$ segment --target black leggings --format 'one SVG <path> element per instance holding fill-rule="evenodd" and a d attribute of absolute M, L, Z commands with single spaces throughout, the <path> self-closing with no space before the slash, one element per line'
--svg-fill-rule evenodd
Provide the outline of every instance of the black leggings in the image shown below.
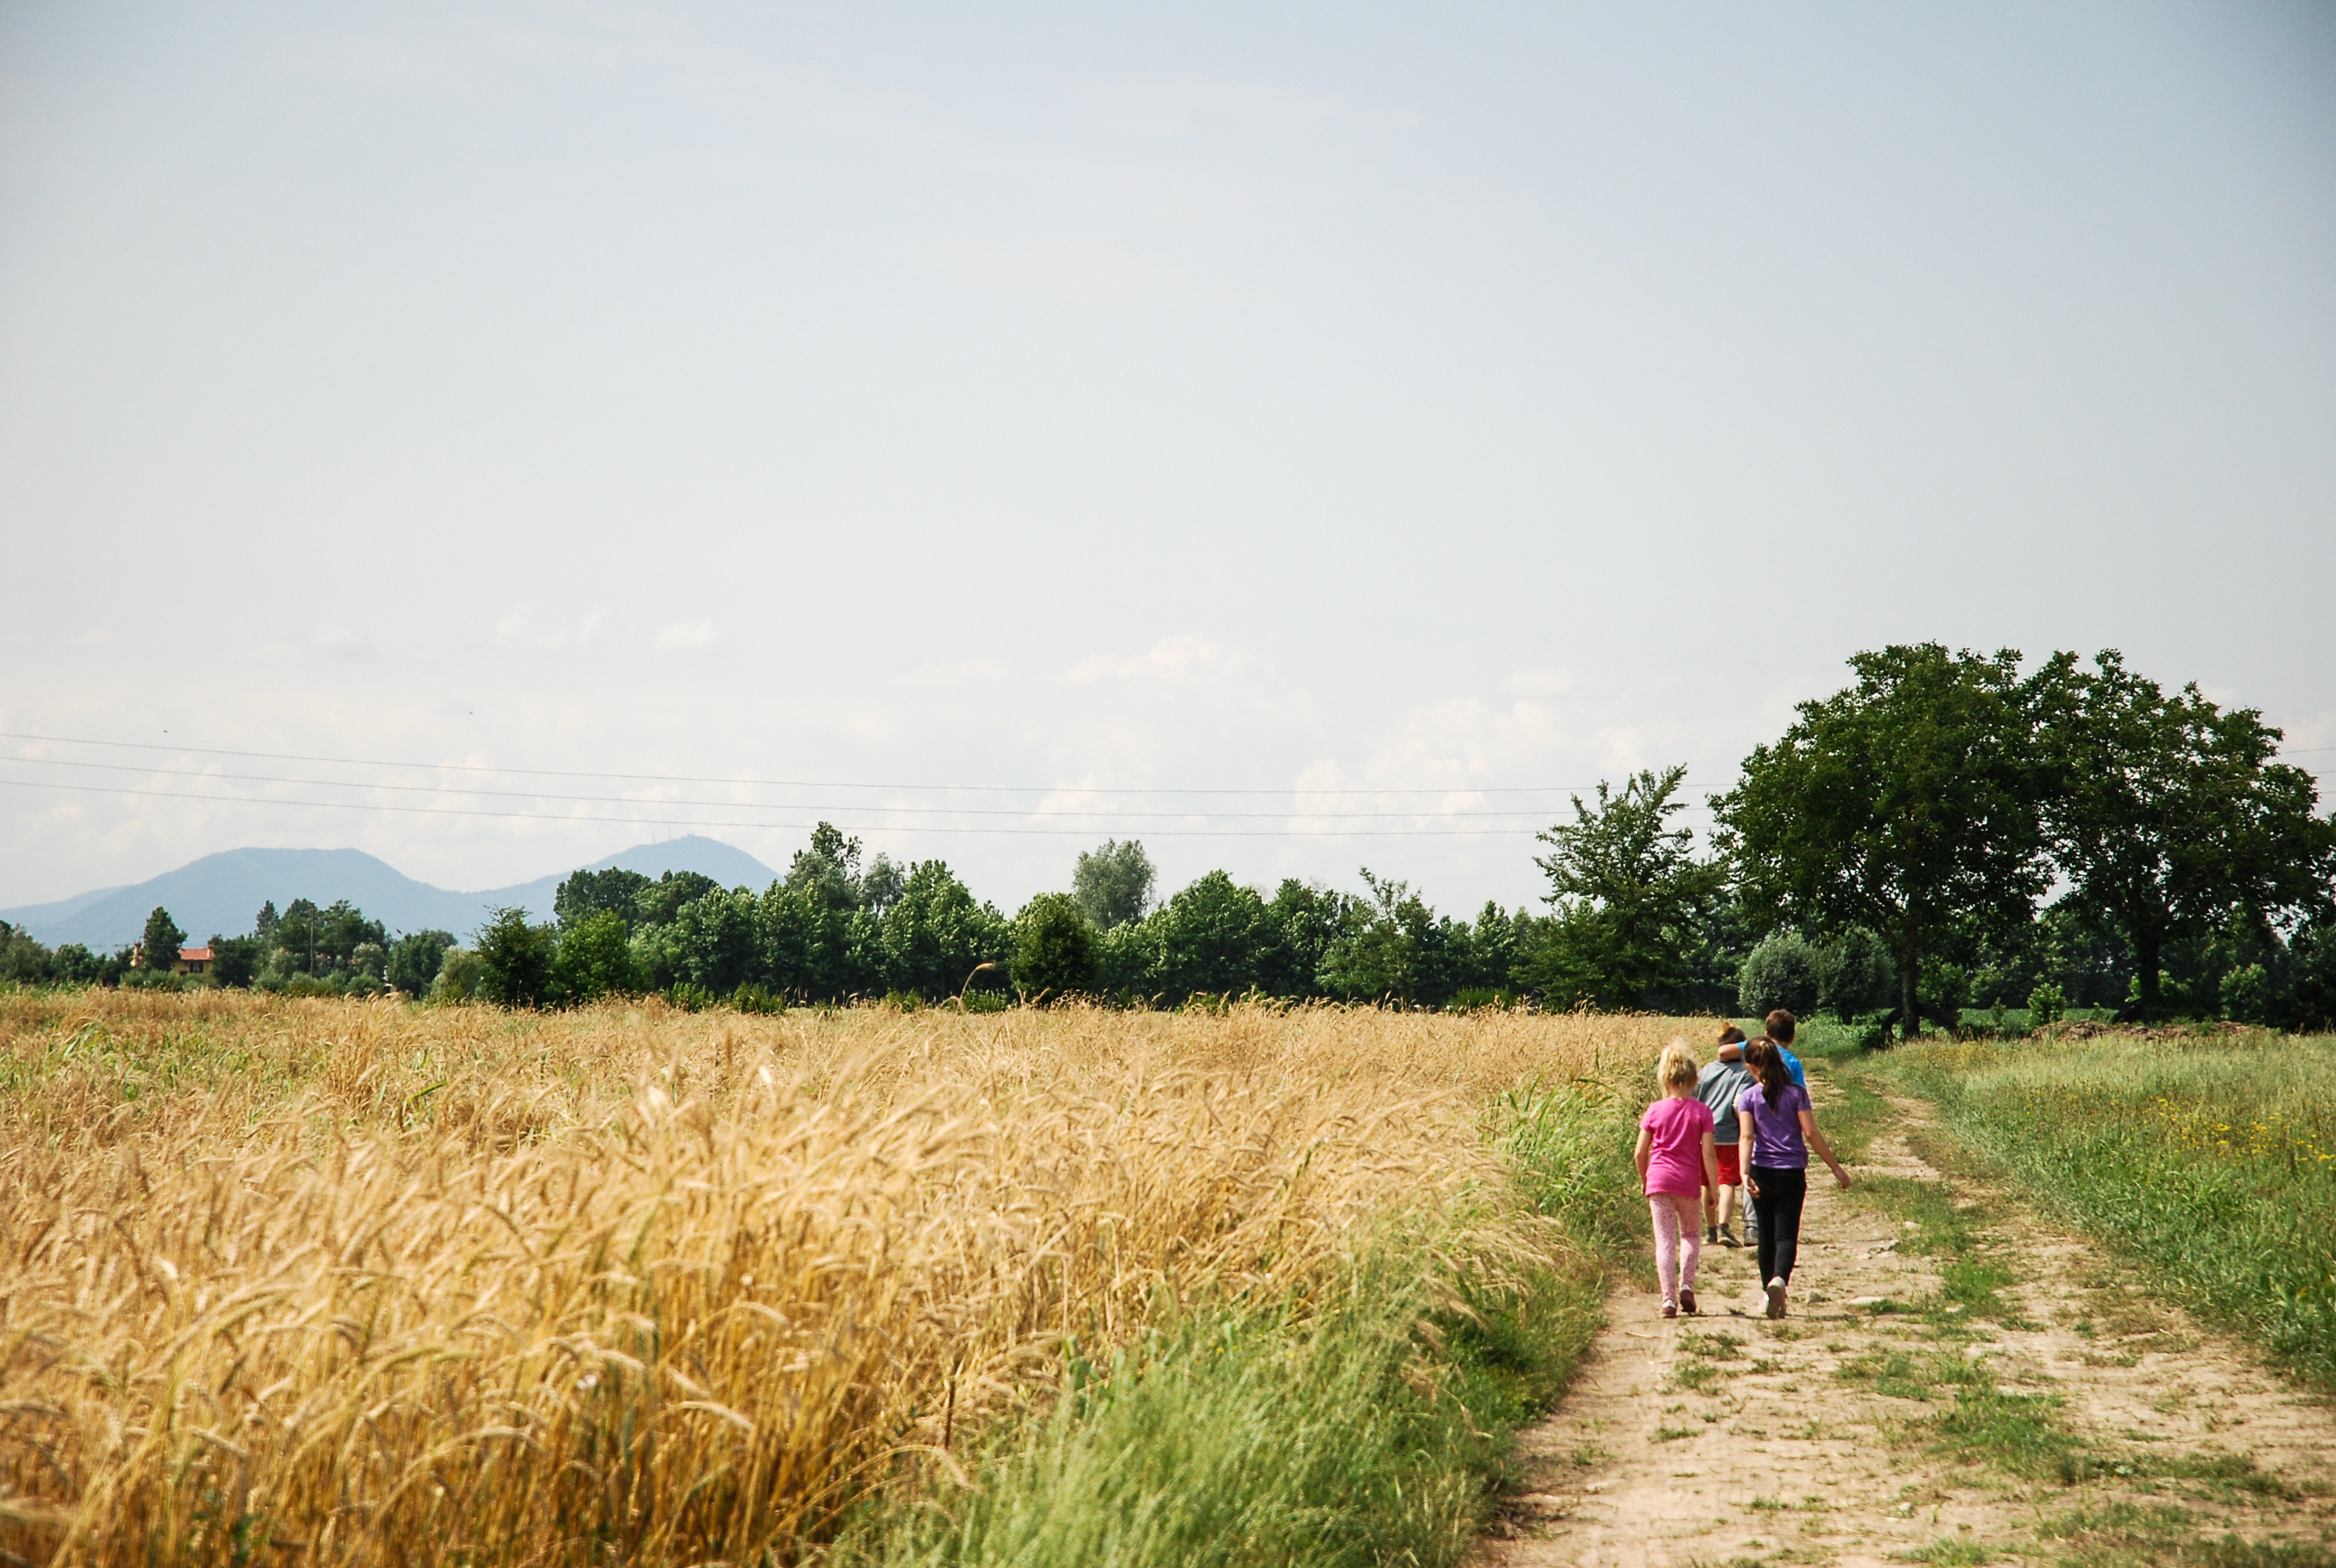
<path fill-rule="evenodd" d="M 1806 1169 L 1774 1169 L 1753 1167 L 1748 1174 L 1759 1190 L 1752 1201 L 1757 1221 L 1757 1249 L 1761 1282 L 1780 1279 L 1789 1281 L 1796 1261 L 1802 1213 L 1807 1191 Z"/>

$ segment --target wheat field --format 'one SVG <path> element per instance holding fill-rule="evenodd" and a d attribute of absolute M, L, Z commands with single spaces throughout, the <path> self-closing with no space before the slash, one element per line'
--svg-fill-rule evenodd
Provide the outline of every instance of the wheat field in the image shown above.
<path fill-rule="evenodd" d="M 1111 1347 L 1200 1300 L 1270 1300 L 1302 1313 L 1347 1279 L 1358 1254 L 1405 1236 L 1421 1257 L 1475 1273 L 1532 1264 L 1560 1242 L 1513 1194 L 1484 1124 L 1490 1096 L 1530 1078 L 1637 1079 L 1675 1027 L 1660 1019 L 1251 1008 L 1175 1015 L 1085 1009 L 691 1015 L 640 1003 L 540 1016 L 470 1008 L 94 991 L 0 996 L 0 1547 L 14 1561 L 80 1564 L 799 1562 L 887 1487 L 948 1484 L 970 1438 L 1057 1388 L 1066 1345 Z"/>

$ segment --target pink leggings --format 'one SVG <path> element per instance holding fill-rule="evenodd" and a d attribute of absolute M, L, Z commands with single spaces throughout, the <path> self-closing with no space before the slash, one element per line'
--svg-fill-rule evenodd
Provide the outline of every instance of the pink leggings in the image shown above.
<path fill-rule="evenodd" d="M 1702 1213 L 1700 1193 L 1661 1193 L 1648 1194 L 1654 1232 L 1657 1268 L 1664 1306 L 1677 1306 L 1681 1284 L 1690 1290 L 1694 1287 L 1700 1258 Z M 1684 1260 L 1680 1254 L 1684 1237 Z"/>

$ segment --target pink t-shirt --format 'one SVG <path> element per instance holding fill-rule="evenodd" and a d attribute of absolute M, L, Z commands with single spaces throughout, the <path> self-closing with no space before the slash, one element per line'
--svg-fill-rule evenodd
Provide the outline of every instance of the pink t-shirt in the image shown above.
<path fill-rule="evenodd" d="M 1640 1126 L 1651 1135 L 1650 1156 L 1645 1181 L 1645 1193 L 1700 1193 L 1703 1184 L 1702 1141 L 1715 1127 L 1710 1109 L 1698 1099 L 1667 1097 L 1653 1104 L 1643 1116 Z"/>

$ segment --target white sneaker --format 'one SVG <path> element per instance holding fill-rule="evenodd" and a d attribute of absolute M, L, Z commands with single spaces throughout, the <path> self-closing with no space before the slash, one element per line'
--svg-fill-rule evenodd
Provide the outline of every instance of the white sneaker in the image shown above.
<path fill-rule="evenodd" d="M 1769 1280 L 1766 1287 L 1767 1300 L 1767 1317 L 1772 1320 L 1781 1320 L 1786 1316 L 1786 1302 L 1787 1288 L 1786 1282 L 1781 1278 Z"/>

